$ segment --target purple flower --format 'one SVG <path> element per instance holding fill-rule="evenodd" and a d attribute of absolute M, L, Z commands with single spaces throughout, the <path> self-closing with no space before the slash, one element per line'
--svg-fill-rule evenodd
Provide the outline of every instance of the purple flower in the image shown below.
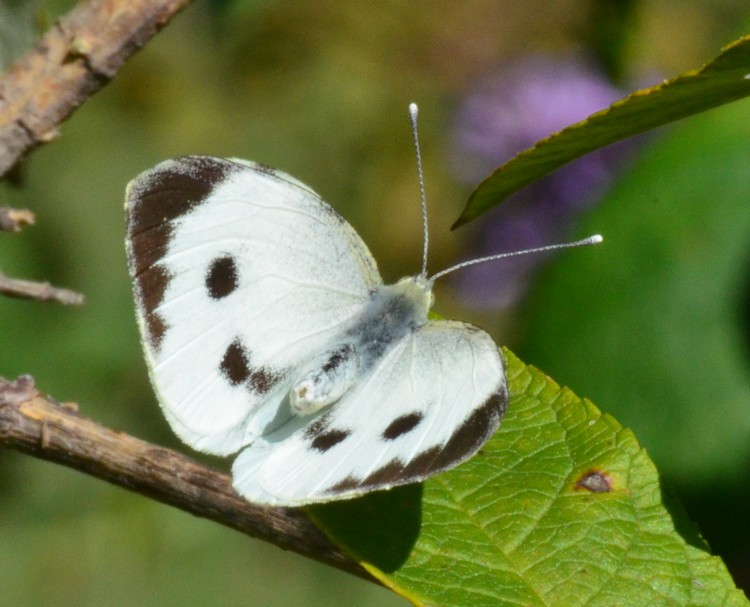
<path fill-rule="evenodd" d="M 590 64 L 577 56 L 560 57 L 534 56 L 507 64 L 468 95 L 457 111 L 455 131 L 456 166 L 459 179 L 475 185 L 498 166 L 537 141 L 606 107 L 624 95 Z M 629 155 L 622 142 L 590 154 L 569 164 L 523 190 L 479 220 L 472 236 L 471 258 L 553 244 L 565 238 L 579 213 L 595 204 L 603 195 L 617 170 Z M 467 304 L 484 308 L 503 308 L 514 304 L 526 290 L 532 274 L 545 256 L 533 254 L 516 258 L 473 266 L 456 273 L 453 283 Z"/>

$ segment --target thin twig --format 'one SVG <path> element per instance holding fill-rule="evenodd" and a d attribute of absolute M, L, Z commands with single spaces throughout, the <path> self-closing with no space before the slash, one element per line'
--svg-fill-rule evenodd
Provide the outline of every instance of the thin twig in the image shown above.
<path fill-rule="evenodd" d="M 0 231 L 19 232 L 24 225 L 31 225 L 35 223 L 35 216 L 31 211 L 24 209 L 16 209 L 8 207 L 0 207 Z"/>
<path fill-rule="evenodd" d="M 227 475 L 215 471 L 173 451 L 103 427 L 66 406 L 57 405 L 35 389 L 32 378 L 25 377 L 10 383 L 0 378 L 0 445 L 72 468 L 279 546 L 373 581 L 372 577 L 328 540 L 301 510 L 256 507 L 236 494 Z M 81 3 L 51 28 L 34 48 L 0 79 L 0 176 L 7 174 L 28 151 L 58 136 L 57 126 L 88 98 L 113 78 L 121 66 L 179 11 L 191 0 L 93 0 Z M 81 295 L 45 284 L 9 279 L 0 274 L 0 293 L 23 297 L 77 300 Z"/>
<path fill-rule="evenodd" d="M 76 108 L 113 78 L 122 65 L 191 0 L 91 0 L 79 4 L 47 31 L 36 46 L 9 69 L 0 81 L 0 176 L 5 175 L 30 150 L 57 137 L 57 128 Z"/>
<path fill-rule="evenodd" d="M 28 454 L 64 465 L 181 509 L 200 517 L 204 517 L 280 547 L 320 561 L 371 581 L 375 581 L 367 572 L 332 544 L 300 509 L 266 508 L 250 504 L 235 492 L 228 477 L 176 452 L 106 428 L 79 414 L 74 407 L 58 405 L 38 392 L 31 377 L 24 376 L 12 382 L 0 378 L 0 444 Z"/>
<path fill-rule="evenodd" d="M 66 305 L 83 305 L 85 296 L 80 293 L 67 289 L 53 286 L 46 282 L 37 282 L 19 279 L 9 278 L 0 272 L 0 294 L 11 297 L 41 301 L 54 301 Z"/>

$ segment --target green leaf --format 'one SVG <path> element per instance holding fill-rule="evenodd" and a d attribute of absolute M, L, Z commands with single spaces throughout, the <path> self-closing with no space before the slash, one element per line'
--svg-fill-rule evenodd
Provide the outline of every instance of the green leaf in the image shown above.
<path fill-rule="evenodd" d="M 473 191 L 454 227 L 461 226 L 498 204 L 509 195 L 583 155 L 625 138 L 750 95 L 750 36 L 745 36 L 725 47 L 720 55 L 700 69 L 689 71 L 660 85 L 637 91 L 606 109 L 539 142 L 498 168 Z"/>
<path fill-rule="evenodd" d="M 604 243 L 591 253 L 561 256 L 548 271 L 524 307 L 530 318 L 522 356 L 537 363 L 559 380 L 587 394 L 635 430 L 663 473 L 691 491 L 715 491 L 722 481 L 733 495 L 747 479 L 750 427 L 750 376 L 748 372 L 748 273 L 750 225 L 750 101 L 744 101 L 687 121 L 652 141 L 629 172 L 581 227 L 583 233 L 593 230 L 604 234 Z"/>
<path fill-rule="evenodd" d="M 671 515 L 662 502 L 658 474 L 632 433 L 534 368 L 527 367 L 505 349 L 512 400 L 501 429 L 472 460 L 421 485 L 373 494 L 354 501 L 310 507 L 308 511 L 329 536 L 383 582 L 416 605 L 481 607 L 503 605 L 563 605 L 567 607 L 603 605 L 748 605 L 742 593 L 736 589 L 720 558 L 712 557 L 681 514 Z"/>

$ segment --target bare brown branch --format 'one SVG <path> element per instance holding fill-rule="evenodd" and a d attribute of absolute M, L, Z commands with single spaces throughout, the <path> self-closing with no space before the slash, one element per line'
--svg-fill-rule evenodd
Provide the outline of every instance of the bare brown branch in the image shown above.
<path fill-rule="evenodd" d="M 372 577 L 328 540 L 301 510 L 253 506 L 234 492 L 229 477 L 180 454 L 102 426 L 78 413 L 74 407 L 58 405 L 37 391 L 30 376 L 10 382 L 0 378 L 0 445 L 69 467 L 279 546 L 373 581 Z M 17 62 L 0 80 L 0 176 L 7 174 L 28 151 L 59 136 L 58 125 L 117 74 L 119 68 L 180 10 L 191 0 L 93 0 L 81 3 L 52 27 L 29 53 Z M 73 303 L 83 299 L 79 294 L 40 283 L 10 279 L 0 274 L 0 294 Z"/>
<path fill-rule="evenodd" d="M 31 51 L 17 62 L 0 80 L 0 176 L 4 175 L 31 149 L 58 136 L 57 126 L 88 98 L 112 79 L 122 65 L 191 0 L 92 0 L 79 4 L 48 31 Z"/>
<path fill-rule="evenodd" d="M 84 296 L 77 292 L 63 288 L 53 286 L 46 282 L 43 283 L 19 279 L 9 278 L 0 272 L 0 294 L 12 297 L 42 301 L 55 301 L 67 305 L 82 305 L 84 301 Z"/>
<path fill-rule="evenodd" d="M 24 225 L 32 225 L 35 221 L 35 216 L 31 211 L 24 209 L 16 209 L 8 207 L 0 207 L 0 231 L 19 232 Z"/>
<path fill-rule="evenodd" d="M 176 452 L 106 428 L 79 414 L 74 407 L 56 404 L 37 391 L 31 377 L 25 376 L 11 382 L 0 378 L 0 444 L 37 457 L 59 463 L 181 509 L 200 517 L 204 517 L 280 547 L 320 561 L 375 582 L 365 570 L 345 555 L 316 528 L 302 510 L 254 506 L 239 496 L 232 488 L 230 478 Z"/>

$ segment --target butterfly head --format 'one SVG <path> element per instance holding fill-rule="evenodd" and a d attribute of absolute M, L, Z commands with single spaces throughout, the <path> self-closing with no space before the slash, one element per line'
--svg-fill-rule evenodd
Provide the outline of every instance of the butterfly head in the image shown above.
<path fill-rule="evenodd" d="M 425 318 L 434 303 L 434 296 L 432 289 L 434 281 L 423 274 L 414 276 L 406 277 L 399 280 L 393 287 L 396 291 L 401 293 L 406 298 L 414 303 L 416 309 L 424 312 Z"/>

